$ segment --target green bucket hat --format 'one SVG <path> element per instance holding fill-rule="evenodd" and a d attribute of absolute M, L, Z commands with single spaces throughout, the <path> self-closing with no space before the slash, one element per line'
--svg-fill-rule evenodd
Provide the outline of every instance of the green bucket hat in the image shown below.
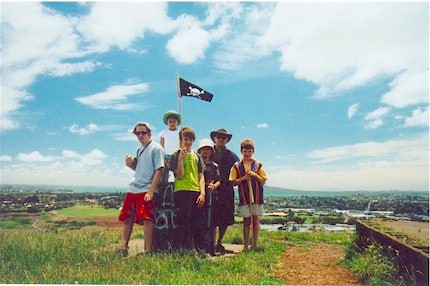
<path fill-rule="evenodd" d="M 171 111 L 167 111 L 163 116 L 163 120 L 164 124 L 168 125 L 167 124 L 167 121 L 168 117 L 176 117 L 178 122 L 178 126 L 181 122 L 181 115 L 177 112 L 173 110 L 169 110 Z"/>

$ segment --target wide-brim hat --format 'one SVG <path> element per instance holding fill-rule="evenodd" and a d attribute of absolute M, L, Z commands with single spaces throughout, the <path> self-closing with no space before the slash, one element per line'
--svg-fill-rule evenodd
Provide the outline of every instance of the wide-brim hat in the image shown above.
<path fill-rule="evenodd" d="M 215 142 L 215 141 L 214 137 L 219 136 L 217 135 L 222 136 L 228 137 L 227 138 L 226 144 L 227 143 L 231 140 L 232 136 L 232 134 L 227 133 L 227 131 L 226 130 L 221 128 L 222 129 L 215 130 L 217 131 L 212 131 L 210 134 L 211 139 Z"/>
<path fill-rule="evenodd" d="M 206 147 L 211 147 L 212 151 L 214 151 L 214 143 L 209 139 L 202 139 L 199 141 L 199 145 L 197 151 L 199 154 L 200 149 Z"/>
<path fill-rule="evenodd" d="M 163 121 L 167 126 L 167 121 L 168 117 L 173 116 L 177 118 L 178 124 L 179 125 L 181 121 L 181 115 L 177 112 L 173 110 L 169 110 L 171 111 L 167 111 L 163 116 Z"/>

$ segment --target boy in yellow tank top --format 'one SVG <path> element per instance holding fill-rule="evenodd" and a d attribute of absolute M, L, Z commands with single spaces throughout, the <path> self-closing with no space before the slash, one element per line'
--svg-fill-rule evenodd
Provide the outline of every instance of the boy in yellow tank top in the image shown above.
<path fill-rule="evenodd" d="M 179 133 L 180 141 L 180 149 L 172 155 L 169 164 L 169 169 L 173 171 L 175 176 L 175 182 L 174 199 L 176 211 L 176 222 L 178 227 L 177 236 L 177 243 L 180 249 L 196 249 L 201 253 L 205 253 L 205 248 L 206 216 L 203 208 L 205 200 L 205 183 L 203 174 L 204 168 L 204 163 L 201 155 L 192 150 L 192 145 L 195 140 L 195 134 L 193 129 L 188 127 L 183 127 Z"/>

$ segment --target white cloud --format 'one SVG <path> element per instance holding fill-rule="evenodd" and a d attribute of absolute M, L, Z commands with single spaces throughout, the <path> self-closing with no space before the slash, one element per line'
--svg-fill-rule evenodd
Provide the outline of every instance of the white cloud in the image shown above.
<path fill-rule="evenodd" d="M 7 155 L 1 155 L 0 157 L 0 161 L 3 162 L 9 162 L 13 161 L 12 157 Z"/>
<path fill-rule="evenodd" d="M 429 74 L 428 70 L 413 71 L 415 72 L 408 71 L 404 72 L 399 75 L 389 84 L 391 89 L 391 90 L 383 95 L 381 102 L 395 107 L 400 108 L 406 107 L 412 105 L 420 104 L 429 102 Z"/>
<path fill-rule="evenodd" d="M 358 159 L 362 160 L 373 159 L 376 161 L 380 161 L 389 159 L 391 161 L 397 161 L 405 163 L 408 161 L 426 163 L 425 158 L 428 158 L 428 137 L 425 135 L 414 139 L 406 140 L 391 140 L 383 142 L 368 142 L 349 145 L 336 146 L 323 149 L 315 150 L 306 154 L 308 158 L 315 160 L 320 164 L 344 160 Z"/>
<path fill-rule="evenodd" d="M 383 121 L 379 118 L 373 120 L 369 122 L 368 121 L 368 125 L 367 123 L 365 127 L 367 129 L 375 129 L 383 125 Z"/>
<path fill-rule="evenodd" d="M 62 76 L 71 75 L 75 73 L 80 73 L 89 72 L 93 71 L 96 67 L 101 66 L 101 62 L 84 61 L 86 62 L 78 63 L 62 63 L 55 66 L 53 70 L 48 73 L 51 74 L 49 75 L 58 77 Z"/>
<path fill-rule="evenodd" d="M 17 160 L 25 162 L 49 162 L 54 160 L 55 159 L 51 156 L 44 156 L 39 153 L 41 152 L 35 151 L 32 152 L 28 154 L 24 153 L 19 153 L 16 158 Z"/>
<path fill-rule="evenodd" d="M 34 97 L 27 90 L 30 85 L 36 81 L 38 76 L 53 73 L 58 76 L 62 73 L 69 75 L 74 72 L 84 72 L 90 70 L 91 62 L 80 63 L 76 61 L 86 53 L 79 50 L 79 38 L 73 29 L 77 18 L 63 16 L 37 2 L 7 2 L 1 4 L 2 12 L 1 22 L 2 32 L 2 81 L 1 85 L 2 93 L 1 128 L 3 130 L 19 128 L 20 124 L 14 118 L 15 112 L 23 106 L 25 102 Z M 75 59 L 74 67 L 68 66 L 61 62 L 67 59 Z M 65 71 L 66 66 L 69 70 Z"/>
<path fill-rule="evenodd" d="M 388 166 L 370 166 L 358 168 L 346 168 L 331 170 L 314 169 L 310 168 L 302 169 L 295 169 L 287 166 L 280 168 L 267 170 L 270 175 L 267 185 L 280 187 L 311 191 L 334 190 L 343 190 L 356 191 L 360 190 L 369 191 L 392 190 L 403 190 L 408 191 L 412 190 L 423 191 L 427 191 L 429 186 L 429 171 L 428 166 L 412 166 L 390 165 Z"/>
<path fill-rule="evenodd" d="M 367 142 L 315 150 L 307 153 L 302 166 L 288 166 L 266 167 L 266 171 L 270 174 L 268 184 L 272 186 L 306 190 L 386 190 L 394 189 L 401 190 L 418 190 L 427 191 L 429 186 L 429 140 L 427 132 L 410 139 L 381 141 L 383 142 Z"/>
<path fill-rule="evenodd" d="M 359 105 L 361 104 L 358 103 L 356 103 L 354 104 L 350 106 L 349 105 L 348 112 L 348 118 L 350 119 L 356 114 L 359 109 Z"/>
<path fill-rule="evenodd" d="M 293 73 L 296 78 L 307 80 L 322 86 L 316 94 L 317 99 L 332 96 L 341 91 L 366 84 L 382 76 L 395 75 L 403 71 L 420 73 L 428 69 L 429 56 L 428 51 L 429 34 L 428 19 L 428 4 L 416 2 L 379 3 L 361 2 L 304 3 L 288 2 L 279 2 L 270 17 L 270 24 L 262 39 L 262 43 L 269 49 L 281 52 L 281 69 Z M 243 52 L 239 49 L 237 53 Z"/>
<path fill-rule="evenodd" d="M 264 41 L 264 34 L 266 31 L 273 13 L 274 3 L 253 3 L 252 5 L 242 6 L 239 5 L 233 9 L 225 9 L 224 14 L 221 18 L 225 21 L 224 36 L 220 43 L 219 47 L 213 56 L 216 66 L 221 69 L 228 70 L 240 69 L 243 63 L 255 60 L 268 55 L 277 49 L 267 45 Z"/>
<path fill-rule="evenodd" d="M 70 126 L 69 131 L 72 133 L 78 133 L 81 135 L 85 135 L 93 133 L 99 130 L 99 128 L 96 124 L 92 123 L 89 123 L 85 129 L 84 127 L 80 128 L 77 124 L 72 124 L 74 125 Z"/>
<path fill-rule="evenodd" d="M 179 30 L 171 40 L 169 40 L 166 46 L 170 56 L 180 63 L 186 64 L 190 64 L 196 61 L 196 60 L 204 58 L 204 54 L 205 50 L 209 47 L 211 40 L 211 33 L 207 31 L 200 27 L 200 24 L 197 20 L 190 16 L 187 16 L 182 19 L 182 22 L 187 22 L 187 27 Z"/>
<path fill-rule="evenodd" d="M 82 156 L 80 163 L 84 164 L 82 165 L 87 165 L 91 166 L 96 165 L 100 165 L 103 163 L 103 159 L 104 159 L 107 157 L 105 153 L 97 149 L 94 149 L 89 153 L 85 155 Z"/>
<path fill-rule="evenodd" d="M 382 107 L 367 114 L 364 118 L 365 120 L 370 121 L 366 126 L 367 129 L 374 129 L 379 127 L 383 125 L 382 117 L 389 113 L 391 109 L 386 107 Z"/>
<path fill-rule="evenodd" d="M 19 122 L 14 118 L 15 112 L 23 106 L 26 102 L 34 97 L 27 90 L 41 75 L 56 76 L 67 76 L 77 73 L 90 72 L 101 65 L 100 62 L 88 60 L 80 61 L 83 57 L 92 53 L 106 51 L 112 46 L 116 46 L 125 50 L 129 49 L 136 39 L 143 37 L 144 31 L 162 34 L 168 33 L 174 29 L 174 23 L 167 15 L 168 4 L 164 2 L 142 3 L 98 2 L 88 6 L 90 13 L 82 18 L 74 16 L 66 16 L 48 8 L 38 2 L 8 2 L 2 4 L 2 15 L 1 19 L 2 35 L 2 102 L 0 124 L 1 130 L 20 128 Z M 116 104 L 115 109 L 127 109 L 133 106 L 127 104 Z"/>
<path fill-rule="evenodd" d="M 128 98 L 132 96 L 137 96 L 149 92 L 149 85 L 146 83 L 116 85 L 108 87 L 106 91 L 98 93 L 83 97 L 74 98 L 79 102 L 92 108 L 99 109 L 131 110 L 142 108 L 141 104 L 135 103 L 127 103 Z"/>
<path fill-rule="evenodd" d="M 424 109 L 418 108 L 414 110 L 411 116 L 405 119 L 405 125 L 406 127 L 417 126 L 428 127 L 429 125 L 429 107 L 428 107 Z"/>
<path fill-rule="evenodd" d="M 63 150 L 62 153 L 63 157 L 66 158 L 75 158 L 80 157 L 80 155 L 74 151 L 70 150 Z"/>
<path fill-rule="evenodd" d="M 257 128 L 269 128 L 269 125 L 266 123 L 259 123 L 258 125 L 257 123 Z"/>
<path fill-rule="evenodd" d="M 144 37 L 145 32 L 152 32 L 160 34 L 165 34 L 171 32 L 175 27 L 175 23 L 167 16 L 168 10 L 168 2 L 127 2 L 126 4 L 122 2 L 97 2 L 91 5 L 91 12 L 79 22 L 78 27 L 79 32 L 83 35 L 89 45 L 91 50 L 99 52 L 106 52 L 110 47 L 115 46 L 125 50 L 134 43 L 135 40 Z"/>

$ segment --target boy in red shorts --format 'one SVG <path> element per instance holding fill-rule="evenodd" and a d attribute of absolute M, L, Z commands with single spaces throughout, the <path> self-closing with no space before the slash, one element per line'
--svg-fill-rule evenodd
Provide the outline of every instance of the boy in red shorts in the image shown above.
<path fill-rule="evenodd" d="M 135 171 L 134 179 L 130 182 L 129 187 L 124 199 L 122 208 L 120 212 L 118 220 L 122 222 L 122 230 L 121 234 L 122 238 L 121 251 L 124 256 L 128 256 L 128 245 L 133 228 L 134 223 L 144 225 L 145 252 L 151 252 L 152 248 L 152 238 L 153 228 L 152 219 L 154 204 L 153 199 L 154 193 L 159 183 L 164 165 L 164 152 L 162 147 L 157 143 L 152 141 L 151 136 L 151 130 L 149 124 L 144 122 L 140 122 L 135 125 L 133 132 L 141 144 L 138 148 L 136 158 L 126 154 L 124 163 Z"/>

